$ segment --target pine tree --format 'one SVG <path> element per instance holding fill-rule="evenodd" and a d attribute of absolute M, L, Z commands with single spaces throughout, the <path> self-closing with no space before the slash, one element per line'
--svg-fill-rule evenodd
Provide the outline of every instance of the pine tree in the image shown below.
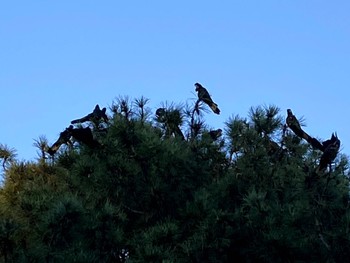
<path fill-rule="evenodd" d="M 349 255 L 349 185 L 348 158 L 340 153 L 329 170 L 321 171 L 316 170 L 322 153 L 285 128 L 279 108 L 273 105 L 251 108 L 246 118 L 235 116 L 226 121 L 225 134 L 214 138 L 210 135 L 212 130 L 204 120 L 205 112 L 197 105 L 177 108 L 172 104 L 163 106 L 165 115 L 161 116 L 151 112 L 147 105 L 148 100 L 142 97 L 134 101 L 121 97 L 111 107 L 112 115 L 107 122 L 92 125 L 92 134 L 100 146 L 93 148 L 75 141 L 72 147 L 62 149 L 55 154 L 52 162 L 13 162 L 6 166 L 4 186 L 0 189 L 0 262 L 278 262 L 338 262 Z M 184 136 L 180 137 L 178 128 Z"/>
<path fill-rule="evenodd" d="M 16 156 L 17 156 L 16 150 L 13 148 L 11 148 L 5 144 L 0 144 L 0 157 L 2 160 L 2 167 L 5 171 L 7 166 L 7 165 L 12 162 L 15 161 Z"/>

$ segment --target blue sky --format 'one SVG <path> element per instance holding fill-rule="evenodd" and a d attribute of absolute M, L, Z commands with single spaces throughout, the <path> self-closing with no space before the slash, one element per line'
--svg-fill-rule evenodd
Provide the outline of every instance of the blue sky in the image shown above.
<path fill-rule="evenodd" d="M 208 112 L 206 120 L 213 127 L 221 127 L 229 117 L 238 114 L 245 118 L 250 107 L 266 104 L 278 105 L 284 115 L 287 108 L 291 108 L 297 117 L 305 116 L 306 130 L 310 135 L 327 140 L 335 130 L 342 142 L 342 153 L 350 154 L 350 136 L 348 119 L 350 52 L 350 1 L 299 0 L 291 1 L 125 1 L 3 1 L 0 5 L 0 98 L 1 116 L 0 143 L 16 148 L 19 159 L 30 160 L 36 157 L 36 149 L 32 146 L 33 140 L 44 134 L 52 144 L 63 129 L 69 125 L 70 121 L 90 113 L 96 104 L 107 108 L 118 95 L 127 95 L 132 98 L 144 96 L 150 99 L 150 106 L 154 110 L 164 101 L 185 102 L 195 98 L 193 83 L 199 82 L 207 88 L 223 113 L 219 116 Z"/>

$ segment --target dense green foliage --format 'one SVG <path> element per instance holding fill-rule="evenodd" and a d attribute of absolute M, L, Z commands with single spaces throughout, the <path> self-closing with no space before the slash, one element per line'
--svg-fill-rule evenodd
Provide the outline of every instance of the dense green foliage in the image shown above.
<path fill-rule="evenodd" d="M 165 122 L 151 116 L 146 106 L 146 100 L 141 99 L 132 104 L 122 99 L 112 107 L 112 116 L 107 124 L 94 124 L 94 136 L 101 143 L 101 147 L 94 149 L 75 143 L 73 148 L 63 146 L 54 159 L 45 159 L 43 154 L 38 162 L 19 162 L 13 161 L 5 166 L 4 182 L 0 192 L 0 262 L 229 262 L 339 262 L 350 257 L 350 226 L 348 164 L 345 156 L 339 154 L 331 169 L 321 173 L 316 172 L 320 154 L 289 131 L 282 133 L 284 121 L 277 106 L 251 108 L 248 118 L 234 116 L 225 123 L 225 135 L 215 141 L 209 136 L 208 129 L 201 116 L 191 109 L 184 111 L 172 105 L 167 107 L 169 119 Z M 183 140 L 169 129 L 181 126 L 187 139 Z"/>

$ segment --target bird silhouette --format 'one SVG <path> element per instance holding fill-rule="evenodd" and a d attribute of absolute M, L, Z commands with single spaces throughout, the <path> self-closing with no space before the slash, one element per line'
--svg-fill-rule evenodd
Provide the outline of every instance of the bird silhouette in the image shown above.
<path fill-rule="evenodd" d="M 59 137 L 54 144 L 50 147 L 49 147 L 47 151 L 51 156 L 55 154 L 62 144 L 65 144 L 72 145 L 72 142 L 70 141 L 71 135 L 70 131 L 67 129 L 64 130 L 64 131 L 60 133 Z"/>
<path fill-rule="evenodd" d="M 306 139 L 304 134 L 305 132 L 303 131 L 299 122 L 293 113 L 291 109 L 287 109 L 287 115 L 286 122 L 289 128 L 298 136 L 302 138 Z"/>
<path fill-rule="evenodd" d="M 209 134 L 213 141 L 214 139 L 214 141 L 217 140 L 222 134 L 222 129 L 218 129 L 214 130 L 210 130 L 209 133 Z"/>
<path fill-rule="evenodd" d="M 106 122 L 108 121 L 108 118 L 106 114 L 106 108 L 104 108 L 101 110 L 98 104 L 97 104 L 94 109 L 93 112 L 79 119 L 74 119 L 76 120 L 71 121 L 71 124 L 82 123 L 87 121 L 91 121 L 96 123 L 102 119 Z"/>
<path fill-rule="evenodd" d="M 207 90 L 200 84 L 198 83 L 196 83 L 194 84 L 196 88 L 195 89 L 197 92 L 198 96 L 198 100 L 201 101 L 202 101 L 208 105 L 212 110 L 215 114 L 220 114 L 220 109 L 219 109 L 217 104 L 213 102 L 213 101 Z"/>
<path fill-rule="evenodd" d="M 320 160 L 319 166 L 319 170 L 321 171 L 326 169 L 327 167 L 327 165 L 331 164 L 336 157 L 339 151 L 341 142 L 340 141 L 337 136 L 337 134 L 333 133 L 331 137 L 331 139 L 325 141 L 321 144 L 324 146 L 324 150 Z"/>
<path fill-rule="evenodd" d="M 99 144 L 93 137 L 92 131 L 89 127 L 83 128 L 74 128 L 71 124 L 70 126 L 60 133 L 60 135 L 56 142 L 50 147 L 49 147 L 47 151 L 51 156 L 55 154 L 62 144 L 64 144 L 73 145 L 69 138 L 73 137 L 75 140 L 84 144 L 91 148 L 94 148 L 100 146 L 100 142 Z"/>
<path fill-rule="evenodd" d="M 287 116 L 286 121 L 287 125 L 297 136 L 306 140 L 313 148 L 318 149 L 322 151 L 324 147 L 322 145 L 317 139 L 312 137 L 305 132 L 301 127 L 300 123 L 299 122 L 293 113 L 291 109 L 287 109 Z"/>

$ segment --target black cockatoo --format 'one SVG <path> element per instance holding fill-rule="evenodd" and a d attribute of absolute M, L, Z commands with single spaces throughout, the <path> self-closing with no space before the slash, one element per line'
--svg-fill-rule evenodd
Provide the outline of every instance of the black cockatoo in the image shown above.
<path fill-rule="evenodd" d="M 302 129 L 299 122 L 295 116 L 292 112 L 291 109 L 287 109 L 287 116 L 286 121 L 287 125 L 295 134 L 301 138 L 305 139 L 313 148 L 318 149 L 323 151 L 323 147 L 324 148 L 320 142 L 317 139 L 310 136 Z"/>
<path fill-rule="evenodd" d="M 51 156 L 55 154 L 62 144 L 65 144 L 72 145 L 72 142 L 70 141 L 71 135 L 70 131 L 67 129 L 66 129 L 62 132 L 61 132 L 59 137 L 55 143 L 50 147 L 49 147 L 47 151 Z"/>
<path fill-rule="evenodd" d="M 71 124 L 82 123 L 88 121 L 97 122 L 101 119 L 103 119 L 106 123 L 108 120 L 108 118 L 106 114 L 106 108 L 104 108 L 101 110 L 98 104 L 97 104 L 94 109 L 93 112 L 79 119 L 78 119 L 71 121 Z"/>
<path fill-rule="evenodd" d="M 220 114 L 220 109 L 219 109 L 217 104 L 213 102 L 213 101 L 210 96 L 208 92 L 201 84 L 197 83 L 194 84 L 196 88 L 194 89 L 196 90 L 198 94 L 198 98 L 199 100 L 204 102 L 205 103 L 212 109 L 215 114 Z"/>
<path fill-rule="evenodd" d="M 327 168 L 327 165 L 331 164 L 331 163 L 336 157 L 339 151 L 340 145 L 340 141 L 337 136 L 337 135 L 333 133 L 331 137 L 331 139 L 324 141 L 322 144 L 324 148 L 323 153 L 320 160 L 319 169 L 321 171 Z"/>
<path fill-rule="evenodd" d="M 214 130 L 210 130 L 209 133 L 209 134 L 213 141 L 214 139 L 214 141 L 217 140 L 222 134 L 222 129 L 218 129 Z"/>
<path fill-rule="evenodd" d="M 93 138 L 93 135 L 91 130 L 89 127 L 83 128 L 73 128 L 73 126 L 71 125 L 65 130 L 68 130 L 73 138 L 77 141 L 82 143 L 86 145 L 91 148 L 94 148 L 101 145 Z"/>
<path fill-rule="evenodd" d="M 324 147 L 323 151 L 325 151 L 328 147 L 329 146 L 330 146 L 338 141 L 339 141 L 339 145 L 340 143 L 340 142 L 338 138 L 336 133 L 332 133 L 331 139 L 325 140 L 327 141 L 322 142 L 323 147 Z"/>
<path fill-rule="evenodd" d="M 286 122 L 289 128 L 298 136 L 302 138 L 306 139 L 304 133 L 304 132 L 301 127 L 299 122 L 295 116 L 293 114 L 291 109 L 287 109 L 287 115 Z"/>
<path fill-rule="evenodd" d="M 69 138 L 73 137 L 75 140 L 84 144 L 91 148 L 94 148 L 101 145 L 95 140 L 94 141 L 93 135 L 91 129 L 87 127 L 85 128 L 74 128 L 71 124 L 70 126 L 60 133 L 58 140 L 46 151 L 51 155 L 55 154 L 61 145 L 65 143 L 71 145 L 73 145 Z"/>

